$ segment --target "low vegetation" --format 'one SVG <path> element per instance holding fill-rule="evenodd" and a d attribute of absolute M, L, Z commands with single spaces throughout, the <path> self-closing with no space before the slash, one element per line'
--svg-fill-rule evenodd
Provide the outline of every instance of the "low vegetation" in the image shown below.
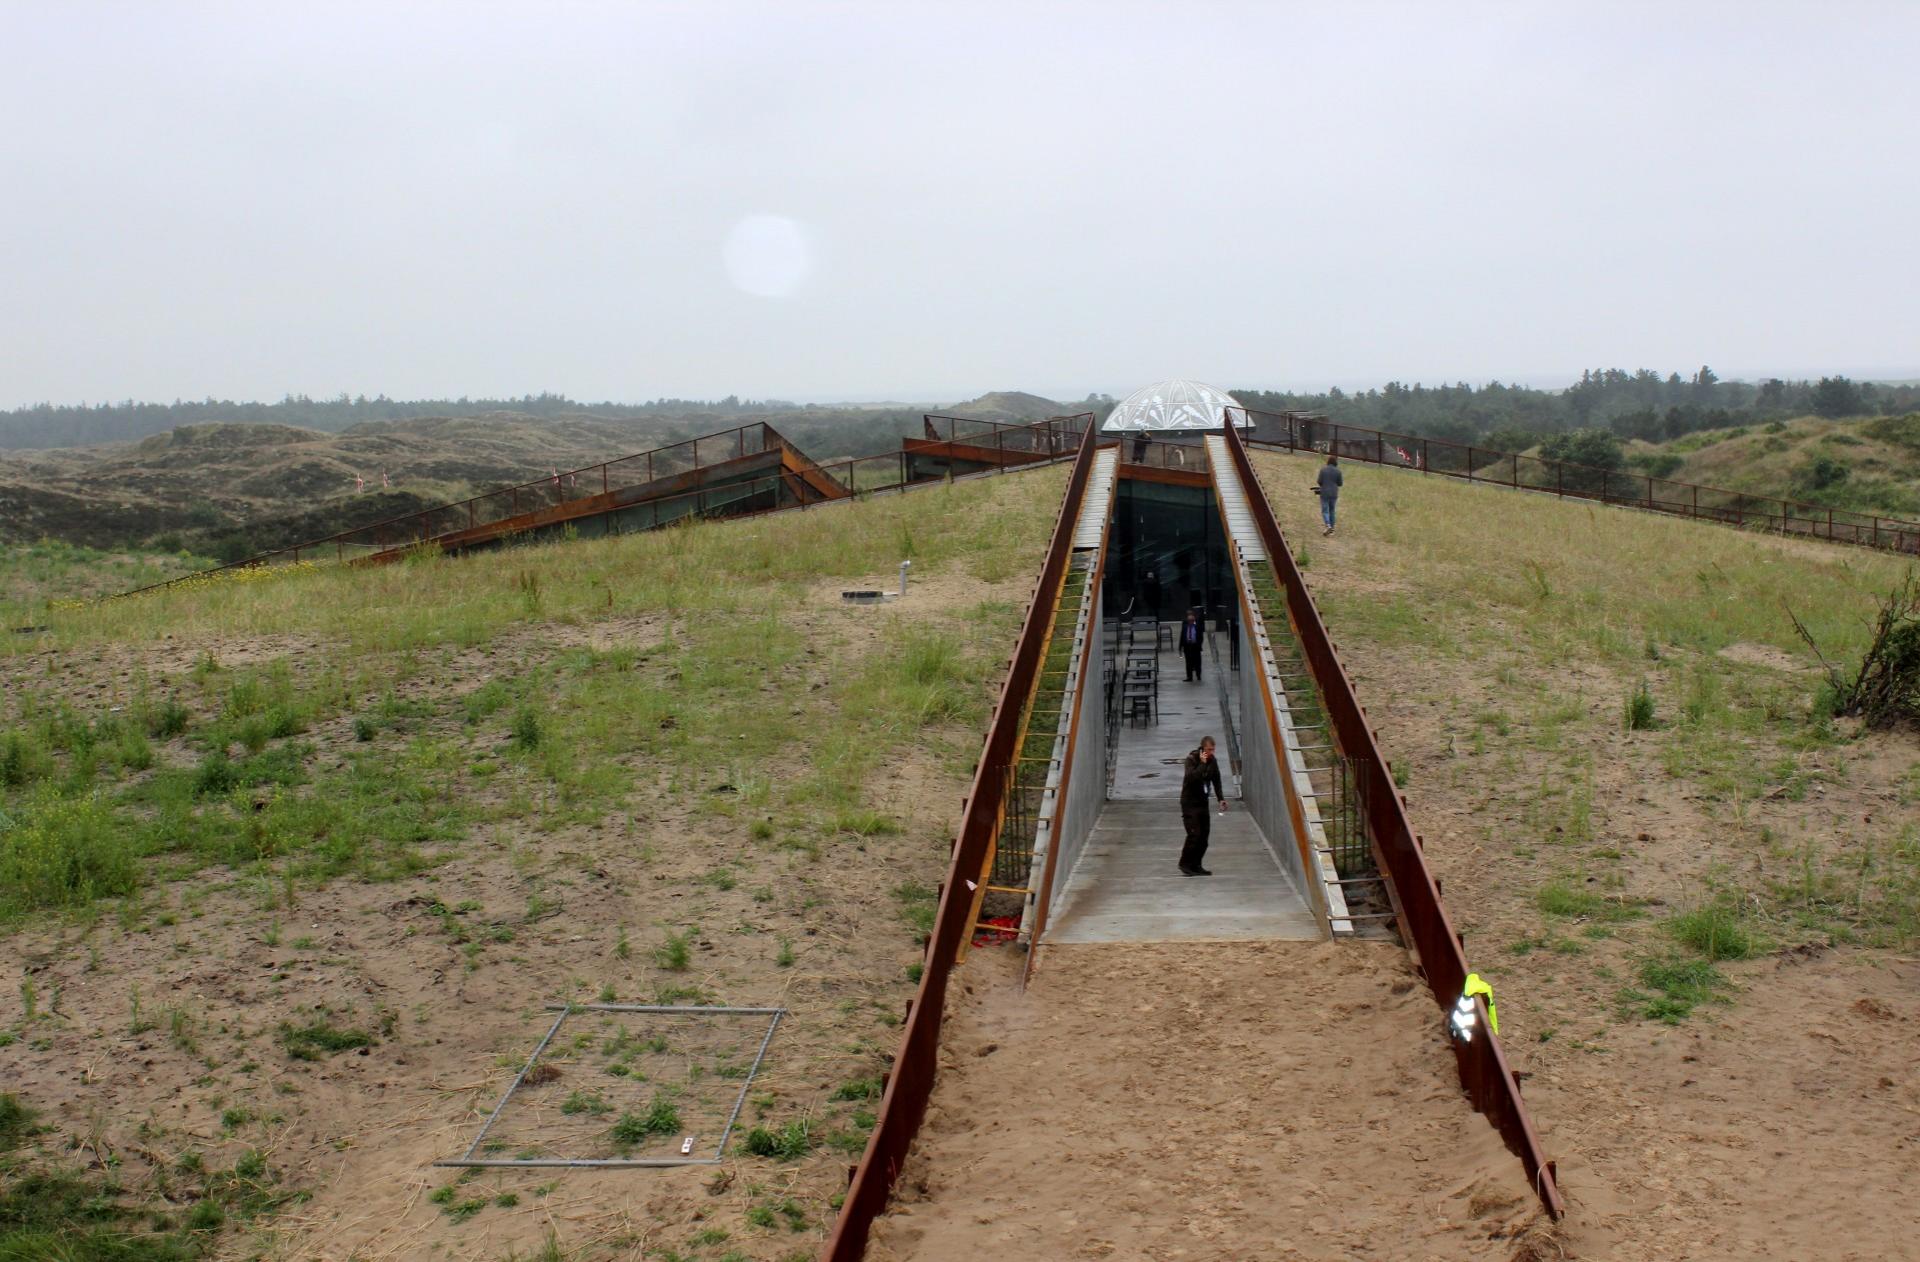
<path fill-rule="evenodd" d="M 1416 820 L 1423 802 L 1470 804 L 1475 862 L 1455 868 L 1456 845 L 1427 848 L 1447 880 L 1453 915 L 1551 973 L 1557 957 L 1588 955 L 1588 977 L 1631 976 L 1623 991 L 1656 997 L 1659 1020 L 1681 1019 L 1707 998 L 1734 998 L 1738 979 L 1722 972 L 1767 950 L 1814 942 L 1910 947 L 1920 936 L 1920 826 L 1911 821 L 1920 790 L 1896 771 L 1917 762 L 1912 729 L 1875 734 L 1860 697 L 1910 697 L 1915 580 L 1900 558 L 1379 470 L 1355 468 L 1341 510 L 1349 544 L 1330 562 L 1322 542 L 1308 580 L 1366 700 L 1390 691 L 1392 719 L 1374 719 L 1396 767 L 1412 764 Z M 1256 457 L 1284 527 L 1304 533 L 1311 519 L 1288 457 Z M 1617 1011 L 1646 1015 L 1651 1001 L 1632 1000 Z M 1524 907 L 1488 892 L 1526 890 Z"/>
<path fill-rule="evenodd" d="M 750 1174 L 718 1202 L 692 1185 L 683 1220 L 789 1202 L 779 1234 L 822 1231 L 871 1118 L 870 1098 L 829 1099 L 835 1084 L 878 1078 L 914 974 L 918 938 L 998 673 L 1063 484 L 1057 468 L 787 516 L 356 572 L 319 568 L 84 607 L 42 609 L 47 629 L 0 642 L 0 931 L 8 940 L 0 991 L 21 997 L 0 1023 L 0 1075 L 32 1091 L 50 1144 L 112 1153 L 128 1217 L 167 1200 L 172 1159 L 194 1126 L 166 1110 L 185 1091 L 208 1133 L 275 1153 L 271 1191 L 316 1186 L 315 1224 L 350 1212 L 371 1252 L 422 1231 L 463 1257 L 462 1226 L 484 1221 L 493 1251 L 538 1255 L 550 1221 L 546 1176 L 457 1181 L 435 1202 L 360 1170 L 356 1149 L 411 1144 L 422 1162 L 443 1156 L 506 1084 L 544 1028 L 541 1002 L 783 1003 L 791 1008 L 736 1131 L 732 1154 L 747 1171 L 774 1159 L 788 1171 L 771 1203 Z M 712 1139 L 702 1089 L 662 1077 L 674 1055 L 636 1043 L 606 1051 L 592 1044 L 553 1049 L 552 1115 L 592 1127 L 596 1144 L 663 1150 L 681 1127 Z M 302 1252 L 304 1236 L 224 1194 L 208 1242 Z M 889 570 L 913 558 L 915 591 L 891 609 L 843 609 L 839 588 Z M 714 1100 L 739 1090 L 755 1042 L 696 1062 Z M 759 1245 L 736 1231 L 728 1245 L 753 1258 L 783 1258 L 796 1243 Z M 363 1074 L 386 1087 L 338 1097 L 326 1083 Z M 96 1063 L 84 1092 L 48 1067 Z M 755 1127 L 774 1137 L 771 1159 L 748 1148 Z"/>
<path fill-rule="evenodd" d="M 1826 659 L 1812 635 L 1796 617 L 1795 627 L 1826 671 L 1829 690 L 1824 700 L 1826 708 L 1836 715 L 1860 718 L 1869 728 L 1887 728 L 1904 724 L 1920 729 L 1920 577 L 1910 572 L 1903 583 L 1882 600 L 1869 640 L 1851 671 L 1845 671 Z"/>
<path fill-rule="evenodd" d="M 1660 443 L 1634 442 L 1625 447 L 1625 467 L 1657 477 L 1812 503 L 1819 506 L 1913 521 L 1920 520 L 1920 412 L 1910 411 L 1868 419 L 1834 419 L 1815 416 L 1718 426 Z"/>

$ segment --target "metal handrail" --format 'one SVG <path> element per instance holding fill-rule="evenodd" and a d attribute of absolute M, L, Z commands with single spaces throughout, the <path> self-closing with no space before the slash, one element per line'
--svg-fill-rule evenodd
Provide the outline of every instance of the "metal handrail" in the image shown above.
<path fill-rule="evenodd" d="M 1317 414 L 1264 412 L 1256 409 L 1228 408 L 1228 415 L 1238 412 L 1252 429 L 1244 441 L 1257 446 L 1336 455 L 1343 459 L 1443 475 L 1469 481 L 1552 494 L 1739 526 L 1761 525 L 1770 530 L 1901 553 L 1920 553 L 1920 523 L 1631 472 L 1338 423 Z"/>
<path fill-rule="evenodd" d="M 1391 780 L 1388 765 L 1254 471 L 1238 426 L 1226 424 L 1227 448 L 1245 486 L 1247 506 L 1283 590 L 1288 615 L 1341 750 L 1354 761 L 1368 832 L 1379 868 L 1391 878 L 1388 889 L 1404 938 L 1415 952 L 1433 996 L 1444 1011 L 1460 998 L 1468 970 L 1461 939 L 1453 928 L 1401 796 Z M 1484 1113 L 1525 1166 L 1546 1211 L 1556 1220 L 1565 1213 L 1552 1162 L 1545 1157 L 1499 1042 L 1482 1014 L 1479 1037 L 1453 1045 L 1460 1079 L 1476 1109 Z"/>

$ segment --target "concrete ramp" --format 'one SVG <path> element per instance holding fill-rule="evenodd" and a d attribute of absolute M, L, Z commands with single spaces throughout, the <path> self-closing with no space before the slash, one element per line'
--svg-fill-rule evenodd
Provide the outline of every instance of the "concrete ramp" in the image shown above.
<path fill-rule="evenodd" d="M 1176 800 L 1110 802 L 1097 822 L 1052 919 L 1046 939 L 1049 944 L 1120 942 L 1237 941 L 1271 939 L 1315 942 L 1323 937 L 1317 921 L 1289 882 L 1248 812 L 1232 809 L 1214 818 L 1206 861 L 1211 877 L 1188 877 L 1175 870 L 1183 836 Z"/>
<path fill-rule="evenodd" d="M 1253 815 L 1246 811 L 1226 766 L 1227 733 L 1236 717 L 1223 707 L 1224 692 L 1209 675 L 1205 682 L 1186 683 L 1178 654 L 1168 649 L 1158 654 L 1161 682 L 1156 724 L 1118 727 L 1113 787 L 1053 909 L 1044 940 L 1046 944 L 1276 940 L 1313 941 L 1324 937 L 1317 919 L 1288 876 Z M 1178 801 L 1185 756 L 1208 734 L 1217 740 L 1230 807 L 1226 814 L 1213 813 L 1206 877 L 1187 877 L 1176 868 L 1184 836 Z M 1216 655 L 1206 669 L 1217 672 L 1221 664 Z"/>

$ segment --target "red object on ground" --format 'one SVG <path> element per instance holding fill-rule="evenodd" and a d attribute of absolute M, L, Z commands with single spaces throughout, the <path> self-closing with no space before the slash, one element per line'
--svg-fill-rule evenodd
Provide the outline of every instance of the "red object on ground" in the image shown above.
<path fill-rule="evenodd" d="M 972 940 L 972 945 L 978 947 L 1000 945 L 1014 941 L 1018 933 L 1020 918 L 1016 916 L 987 917 L 981 922 L 981 926 L 990 926 L 996 929 L 1005 929 L 1005 933 L 987 932 L 976 932 Z"/>

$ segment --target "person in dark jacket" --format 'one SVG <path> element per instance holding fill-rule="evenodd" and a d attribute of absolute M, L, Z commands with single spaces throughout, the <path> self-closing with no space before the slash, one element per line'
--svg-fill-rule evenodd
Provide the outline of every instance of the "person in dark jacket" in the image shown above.
<path fill-rule="evenodd" d="M 1318 473 L 1315 489 L 1320 498 L 1325 535 L 1334 534 L 1337 496 L 1343 483 L 1343 475 L 1337 465 L 1337 456 L 1330 453 L 1325 464 Z"/>
<path fill-rule="evenodd" d="M 1179 633 L 1180 648 L 1185 657 L 1186 682 L 1200 682 L 1202 674 L 1202 650 L 1204 646 L 1204 628 L 1195 611 L 1190 609 Z"/>
<path fill-rule="evenodd" d="M 1179 861 L 1179 872 L 1189 876 L 1210 876 L 1212 872 L 1201 865 L 1209 843 L 1210 825 L 1207 797 L 1209 786 L 1222 814 L 1227 808 L 1213 737 L 1203 737 L 1197 748 L 1186 756 L 1180 802 L 1186 840 Z"/>

